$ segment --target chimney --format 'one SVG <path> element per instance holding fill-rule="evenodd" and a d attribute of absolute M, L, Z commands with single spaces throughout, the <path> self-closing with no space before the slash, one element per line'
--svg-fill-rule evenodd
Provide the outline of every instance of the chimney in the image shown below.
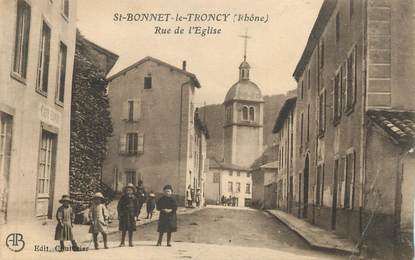
<path fill-rule="evenodd" d="M 187 64 L 185 60 L 184 60 L 182 64 L 182 70 L 186 71 L 186 64 Z"/>

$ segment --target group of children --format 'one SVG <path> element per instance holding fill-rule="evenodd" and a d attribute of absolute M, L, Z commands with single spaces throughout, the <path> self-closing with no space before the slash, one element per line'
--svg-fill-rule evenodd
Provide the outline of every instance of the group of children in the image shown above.
<path fill-rule="evenodd" d="M 158 240 L 156 245 L 161 246 L 164 233 L 167 233 L 167 246 L 171 247 L 171 234 L 177 231 L 177 216 L 176 218 L 177 205 L 176 201 L 172 195 L 174 190 L 170 184 L 163 187 L 163 196 L 156 202 L 156 198 L 155 194 L 151 192 L 148 196 L 147 203 L 147 218 L 151 219 L 155 208 L 160 212 L 157 230 L 159 234 Z M 128 232 L 128 245 L 133 248 L 133 232 L 136 231 L 136 223 L 139 213 L 139 202 L 136 193 L 136 187 L 132 184 L 128 184 L 123 190 L 123 194 L 118 203 L 117 209 L 119 224 L 119 231 L 121 231 L 121 240 L 120 247 L 124 247 L 126 236 Z M 89 231 L 92 235 L 95 249 L 99 249 L 98 236 L 101 232 L 105 249 L 108 249 L 107 237 L 108 229 L 109 214 L 105 204 L 105 199 L 102 193 L 98 192 L 93 197 L 89 212 L 90 226 Z M 71 241 L 73 251 L 79 251 L 79 248 L 75 241 L 72 230 L 74 218 L 74 213 L 70 205 L 71 201 L 69 195 L 63 195 L 59 202 L 63 205 L 57 209 L 56 218 L 58 222 L 55 233 L 55 240 L 60 241 L 60 250 L 64 252 L 64 241 Z"/>

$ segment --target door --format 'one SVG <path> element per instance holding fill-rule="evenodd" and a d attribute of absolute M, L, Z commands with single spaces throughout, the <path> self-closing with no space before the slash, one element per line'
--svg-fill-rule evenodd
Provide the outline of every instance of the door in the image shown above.
<path fill-rule="evenodd" d="M 307 218 L 308 206 L 308 197 L 309 179 L 309 159 L 308 154 L 305 161 L 304 175 L 303 194 L 303 218 Z"/>
<path fill-rule="evenodd" d="M 337 200 L 338 186 L 338 178 L 339 164 L 339 160 L 337 159 L 336 158 L 334 166 L 333 181 L 333 186 L 332 184 L 333 189 L 332 206 L 332 215 L 331 226 L 334 231 L 336 228 L 336 223 L 337 205 Z"/>
<path fill-rule="evenodd" d="M 54 186 L 55 171 L 56 165 L 56 141 L 57 137 L 56 134 L 51 133 L 45 130 L 42 130 L 40 145 L 39 157 L 38 176 L 37 185 L 36 208 L 36 216 L 41 217 L 47 216 L 48 218 L 52 218 Z"/>
<path fill-rule="evenodd" d="M 0 224 L 5 224 L 7 221 L 7 211 L 8 197 L 9 185 L 10 167 L 11 155 L 12 133 L 12 125 L 13 121 L 11 116 L 5 114 L 0 112 Z"/>

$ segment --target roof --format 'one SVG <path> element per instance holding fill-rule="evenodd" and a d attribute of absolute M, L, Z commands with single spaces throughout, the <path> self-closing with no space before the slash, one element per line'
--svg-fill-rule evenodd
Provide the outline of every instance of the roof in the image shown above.
<path fill-rule="evenodd" d="M 101 53 L 107 57 L 108 59 L 106 64 L 105 73 L 107 74 L 112 68 L 115 64 L 119 57 L 118 55 L 104 48 L 89 40 L 82 35 L 78 29 L 77 30 L 77 43 L 79 43 L 81 41 L 86 44 L 90 47 Z"/>
<path fill-rule="evenodd" d="M 181 73 L 189 77 L 193 82 L 197 88 L 200 88 L 201 86 L 195 74 L 189 72 L 167 63 L 158 59 L 148 56 L 144 58 L 131 65 L 120 71 L 108 78 L 108 82 L 122 75 L 135 68 L 148 61 L 152 61 L 160 65 L 165 66 L 173 70 Z"/>
<path fill-rule="evenodd" d="M 261 169 L 277 169 L 278 167 L 278 161 L 273 161 L 271 162 L 270 162 L 260 166 Z"/>
<path fill-rule="evenodd" d="M 285 101 L 281 109 L 280 110 L 273 129 L 273 133 L 276 133 L 280 131 L 283 125 L 283 124 L 287 117 L 290 111 L 294 109 L 296 105 L 297 96 L 289 98 Z"/>
<path fill-rule="evenodd" d="M 233 170 L 244 171 L 248 171 L 251 170 L 247 167 L 239 166 L 234 164 L 221 162 L 217 161 L 217 159 L 215 158 L 210 158 L 209 163 L 210 163 L 209 166 L 210 169 L 216 169 Z"/>
<path fill-rule="evenodd" d="M 262 94 L 260 88 L 254 83 L 248 79 L 243 79 L 241 80 L 240 80 L 231 87 L 228 92 L 225 98 L 225 103 L 230 101 L 237 100 L 243 100 L 257 102 L 264 102 Z"/>
<path fill-rule="evenodd" d="M 395 140 L 400 144 L 415 145 L 415 111 L 402 111 L 380 110 L 370 110 L 366 113 L 368 113 L 369 118 L 379 126 L 386 132 Z"/>
<path fill-rule="evenodd" d="M 314 24 L 308 39 L 306 46 L 298 63 L 293 74 L 294 78 L 298 81 L 302 74 L 312 55 L 315 48 L 319 42 L 322 34 L 332 14 L 336 7 L 338 0 L 324 0 L 324 1 L 320 10 L 317 18 Z"/>

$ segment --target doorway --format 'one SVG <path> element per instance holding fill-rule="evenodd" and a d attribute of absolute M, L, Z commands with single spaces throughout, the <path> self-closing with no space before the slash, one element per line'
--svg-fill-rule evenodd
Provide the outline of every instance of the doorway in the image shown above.
<path fill-rule="evenodd" d="M 56 145 L 57 135 L 42 129 L 41 139 L 40 144 L 39 159 L 38 174 L 37 186 L 36 215 L 39 217 L 47 216 L 48 218 L 52 218 L 54 186 L 55 179 L 56 159 Z"/>
<path fill-rule="evenodd" d="M 332 207 L 332 213 L 331 226 L 332 230 L 335 230 L 336 228 L 337 208 L 337 203 L 338 197 L 337 199 L 338 187 L 338 180 L 339 164 L 339 160 L 337 159 L 336 158 L 334 166 L 333 179 L 333 188 Z"/>
<path fill-rule="evenodd" d="M 309 180 L 309 155 L 307 154 L 305 161 L 304 173 L 303 174 L 304 178 L 303 189 L 303 218 L 307 218 L 308 206 L 308 198 Z"/>
<path fill-rule="evenodd" d="M 12 128 L 13 118 L 6 114 L 0 112 L 0 224 L 5 224 L 7 221 L 7 208 L 8 204 L 9 182 L 10 170 L 12 135 Z"/>

